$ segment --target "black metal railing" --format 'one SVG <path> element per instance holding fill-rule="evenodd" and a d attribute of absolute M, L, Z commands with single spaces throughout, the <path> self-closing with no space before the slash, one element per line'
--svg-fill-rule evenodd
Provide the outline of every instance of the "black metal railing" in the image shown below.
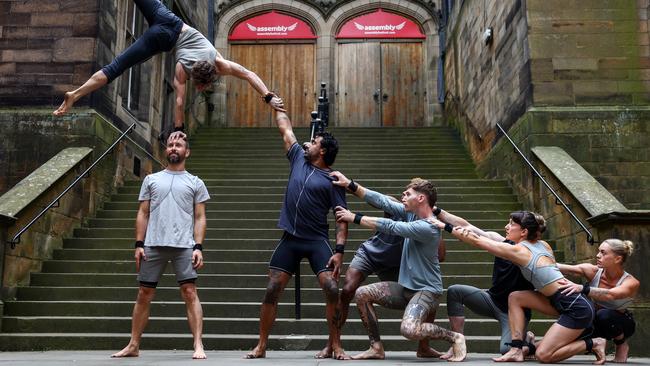
<path fill-rule="evenodd" d="M 595 242 L 594 236 L 590 231 L 575 214 L 561 198 L 557 193 L 542 176 L 536 168 L 532 164 L 529 160 L 518 147 L 499 123 L 495 125 L 512 145 L 516 151 L 540 180 L 550 191 L 554 195 L 556 199 L 556 204 L 563 206 L 563 207 L 577 223 L 586 234 L 587 236 L 587 240 L 592 246 Z"/>
<path fill-rule="evenodd" d="M 135 128 L 136 124 L 134 123 L 126 129 L 119 138 L 115 140 L 111 146 L 96 160 L 82 173 L 61 193 L 53 200 L 26 225 L 16 233 L 10 241 L 11 249 L 15 249 L 16 245 L 20 242 L 21 235 L 26 231 L 47 212 L 50 208 L 59 206 L 58 205 L 59 200 L 79 182 L 84 178 L 88 176 L 89 172 L 124 138 Z"/>

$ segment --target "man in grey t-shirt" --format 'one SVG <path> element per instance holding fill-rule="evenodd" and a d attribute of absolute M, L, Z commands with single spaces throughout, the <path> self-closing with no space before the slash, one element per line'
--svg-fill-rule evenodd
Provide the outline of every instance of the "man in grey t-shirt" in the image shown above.
<path fill-rule="evenodd" d="M 382 359 L 386 356 L 380 339 L 378 323 L 373 304 L 395 309 L 405 309 L 400 329 L 403 337 L 414 340 L 442 339 L 452 344 L 453 355 L 447 361 L 462 361 L 466 356 L 465 338 L 462 334 L 450 331 L 427 321 L 428 316 L 437 310 L 443 290 L 442 279 L 438 257 L 438 248 L 441 234 L 440 229 L 425 220 L 433 217 L 433 208 L 437 199 L 437 193 L 434 186 L 428 181 L 415 177 L 406 187 L 400 203 L 393 202 L 387 196 L 365 188 L 349 179 L 339 172 L 330 173 L 337 178 L 332 183 L 346 188 L 351 192 L 368 203 L 394 216 L 406 216 L 405 223 L 383 218 L 371 217 L 353 213 L 342 207 L 336 207 L 337 222 L 354 223 L 376 231 L 398 235 L 405 238 L 401 260 L 399 278 L 398 282 L 380 282 L 361 287 L 356 291 L 357 306 L 363 323 L 368 332 L 371 343 L 370 348 L 365 352 L 353 357 L 353 359 Z"/>
<path fill-rule="evenodd" d="M 136 220 L 135 262 L 140 285 L 137 299 L 132 316 L 131 340 L 126 347 L 111 357 L 135 357 L 139 355 L 140 340 L 149 316 L 150 304 L 154 297 L 156 287 L 169 261 L 172 263 L 182 296 L 186 304 L 189 324 L 194 340 L 194 359 L 206 359 L 202 341 L 202 331 L 203 315 L 195 283 L 197 276 L 196 270 L 203 266 L 202 245 L 206 230 L 205 203 L 210 197 L 203 181 L 185 171 L 185 160 L 190 154 L 187 140 L 177 134 L 170 137 L 167 142 L 166 154 L 169 164 L 165 170 L 149 175 L 144 179 L 139 197 L 140 204 Z"/>

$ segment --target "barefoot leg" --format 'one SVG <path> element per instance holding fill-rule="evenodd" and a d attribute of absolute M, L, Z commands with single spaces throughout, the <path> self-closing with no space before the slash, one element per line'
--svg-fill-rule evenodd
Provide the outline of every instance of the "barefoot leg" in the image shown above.
<path fill-rule="evenodd" d="M 90 93 L 100 88 L 108 83 L 108 79 L 101 69 L 91 76 L 82 86 L 75 90 L 70 92 L 66 92 L 64 96 L 64 100 L 60 106 L 52 114 L 56 116 L 60 116 L 64 114 L 69 111 L 77 100 Z"/>
<path fill-rule="evenodd" d="M 385 359 L 385 354 L 382 342 L 374 342 L 369 349 L 362 353 L 351 357 L 351 359 L 355 360 L 372 359 Z"/>

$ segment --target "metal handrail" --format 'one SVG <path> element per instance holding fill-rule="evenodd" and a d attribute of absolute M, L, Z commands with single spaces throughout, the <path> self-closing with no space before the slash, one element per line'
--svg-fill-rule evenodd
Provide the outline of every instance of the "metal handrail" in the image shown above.
<path fill-rule="evenodd" d="M 82 179 L 86 177 L 91 170 L 120 142 L 125 136 L 135 128 L 136 124 L 134 123 L 129 127 L 128 127 L 116 141 L 96 160 L 82 173 L 61 193 L 40 212 L 9 241 L 11 249 L 15 249 L 16 245 L 20 242 L 21 235 L 27 230 L 51 208 L 57 204 L 61 198 L 65 194 Z"/>
<path fill-rule="evenodd" d="M 513 146 L 519 155 L 520 155 L 530 168 L 544 184 L 556 198 L 556 204 L 559 204 L 563 206 L 565 210 L 569 213 L 587 235 L 587 241 L 591 244 L 589 245 L 594 245 L 595 241 L 593 234 L 591 232 L 573 212 L 548 183 L 537 170 L 532 164 L 529 160 L 522 152 L 498 122 L 496 125 L 498 128 Z"/>

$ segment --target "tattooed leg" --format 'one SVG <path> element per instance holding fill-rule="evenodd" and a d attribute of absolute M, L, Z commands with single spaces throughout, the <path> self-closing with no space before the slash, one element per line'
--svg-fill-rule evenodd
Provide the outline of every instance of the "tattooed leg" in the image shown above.
<path fill-rule="evenodd" d="M 315 358 L 327 358 L 331 357 L 335 359 L 349 359 L 350 357 L 346 355 L 341 345 L 339 324 L 341 323 L 341 314 L 338 306 L 339 302 L 339 295 L 337 283 L 333 277 L 332 272 L 326 271 L 328 272 L 321 272 L 318 276 L 319 283 L 324 293 L 326 301 L 326 315 L 329 333 L 328 345 L 331 345 L 331 351 L 328 352 L 327 348 L 316 355 Z"/>
<path fill-rule="evenodd" d="M 416 352 L 416 356 L 420 358 L 440 358 L 443 354 L 435 349 L 429 346 L 429 338 L 424 338 L 426 339 L 421 339 L 418 343 L 418 348 Z M 432 323 L 435 321 L 436 313 L 436 309 L 429 312 L 426 321 L 428 323 Z M 451 347 L 450 350 L 451 353 Z"/>
<path fill-rule="evenodd" d="M 257 346 L 250 352 L 243 357 L 245 358 L 264 358 L 268 341 L 269 333 L 277 315 L 277 307 L 278 299 L 291 278 L 290 274 L 282 271 L 271 269 L 269 272 L 269 280 L 260 313 L 260 317 L 259 340 Z"/>
<path fill-rule="evenodd" d="M 434 294 L 428 291 L 419 291 L 413 296 L 405 310 L 400 330 L 402 335 L 407 338 L 415 340 L 430 339 L 442 339 L 451 343 L 453 356 L 448 359 L 448 361 L 461 361 L 465 359 L 466 355 L 466 349 L 464 336 L 462 334 L 450 331 L 434 324 L 425 322 L 429 313 L 437 308 L 439 303 L 440 295 Z"/>
<path fill-rule="evenodd" d="M 356 292 L 356 301 L 362 322 L 368 333 L 370 341 L 370 348 L 364 353 L 351 357 L 354 359 L 381 359 L 385 358 L 383 346 L 380 339 L 378 321 L 373 305 L 375 303 L 388 308 L 399 309 L 403 309 L 407 303 L 404 294 L 404 288 L 395 282 L 380 282 L 360 287 Z"/>

